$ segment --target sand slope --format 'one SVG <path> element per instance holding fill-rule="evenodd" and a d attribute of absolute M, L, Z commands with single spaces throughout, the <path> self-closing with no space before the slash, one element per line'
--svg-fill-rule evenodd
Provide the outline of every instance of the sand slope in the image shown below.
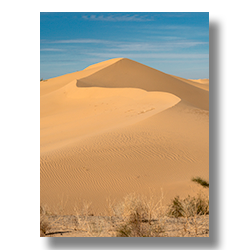
<path fill-rule="evenodd" d="M 154 69 L 129 59 L 121 59 L 103 69 L 89 76 L 84 78 L 77 81 L 77 86 L 80 87 L 98 86 L 99 87 L 123 87 L 140 88 L 149 91 L 160 91 L 172 93 L 193 106 L 207 110 L 209 109 L 209 93 L 203 90 L 185 82 L 177 78 Z"/>
<path fill-rule="evenodd" d="M 203 89 L 209 91 L 209 79 L 201 79 L 195 80 L 189 79 L 189 81 L 188 79 L 189 83 L 195 86 Z"/>
<path fill-rule="evenodd" d="M 190 181 L 193 176 L 199 176 L 209 179 L 209 94 L 208 90 L 195 86 L 195 82 L 166 74 L 128 59 L 119 58 L 106 61 L 89 67 L 82 71 L 41 82 L 41 202 L 50 206 L 58 204 L 63 197 L 67 197 L 66 211 L 73 211 L 74 204 L 83 199 L 91 201 L 96 211 L 104 212 L 107 196 L 118 199 L 131 192 L 148 193 L 151 188 L 158 194 L 162 188 L 167 198 L 171 199 L 176 194 L 185 195 L 197 192 L 197 185 Z"/>
<path fill-rule="evenodd" d="M 123 126 L 130 125 L 164 110 L 174 105 L 180 101 L 180 98 L 172 94 L 163 92 L 148 92 L 142 89 L 122 88 L 100 88 L 96 87 L 90 88 L 77 88 L 76 80 L 52 92 L 41 97 L 41 151 L 53 149 L 60 147 L 78 140 L 84 136 L 88 136 L 118 127 Z"/>
<path fill-rule="evenodd" d="M 48 93 L 58 89 L 58 88 L 62 87 L 72 81 L 76 79 L 80 79 L 81 78 L 86 77 L 116 62 L 117 61 L 121 60 L 123 58 L 117 58 L 91 65 L 85 69 L 84 70 L 72 73 L 57 77 L 42 81 L 40 91 L 41 96 Z"/>

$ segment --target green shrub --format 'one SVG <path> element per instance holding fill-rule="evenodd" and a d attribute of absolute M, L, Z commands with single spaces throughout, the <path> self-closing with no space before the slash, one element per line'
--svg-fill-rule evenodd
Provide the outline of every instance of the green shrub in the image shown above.
<path fill-rule="evenodd" d="M 209 183 L 208 182 L 204 180 L 199 177 L 195 177 L 197 178 L 192 178 L 192 181 L 197 183 L 206 188 L 209 188 Z"/>

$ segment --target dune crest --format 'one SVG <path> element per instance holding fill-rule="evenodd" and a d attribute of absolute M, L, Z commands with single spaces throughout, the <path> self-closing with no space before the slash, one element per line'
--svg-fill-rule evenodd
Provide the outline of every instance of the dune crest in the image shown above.
<path fill-rule="evenodd" d="M 151 188 L 158 193 L 162 188 L 165 192 L 166 198 L 170 200 L 176 195 L 184 196 L 195 193 L 198 189 L 191 181 L 192 177 L 199 176 L 205 179 L 209 179 L 209 88 L 200 87 L 209 85 L 170 75 L 131 60 L 123 58 L 117 58 L 92 65 L 81 71 L 54 78 L 41 82 L 40 103 L 40 154 L 41 202 L 51 207 L 55 206 L 61 202 L 62 196 L 68 197 L 68 202 L 65 208 L 65 212 L 72 212 L 77 201 L 84 199 L 92 202 L 94 209 L 100 212 L 104 212 L 106 208 L 106 197 L 112 197 L 118 200 L 130 192 L 147 193 Z"/>
<path fill-rule="evenodd" d="M 209 91 L 209 79 L 204 79 L 192 80 L 190 79 L 187 81 L 191 82 L 189 83 L 199 88 Z"/>
<path fill-rule="evenodd" d="M 129 59 L 123 58 L 103 69 L 98 71 L 91 75 L 77 80 L 77 87 L 88 87 L 92 86 L 97 87 L 106 87 L 119 88 L 123 87 L 140 88 L 149 91 L 159 91 L 171 93 L 175 95 L 184 101 L 196 107 L 207 110 L 209 109 L 209 93 L 202 89 L 187 83 L 177 78 L 152 68 Z"/>
<path fill-rule="evenodd" d="M 83 78 L 91 75 L 104 68 L 109 66 L 114 63 L 122 59 L 123 58 L 115 58 L 109 60 L 91 65 L 83 70 L 60 76 L 46 80 L 41 82 L 40 94 L 43 95 L 53 91 L 64 86 L 70 82 L 74 80 Z"/>
<path fill-rule="evenodd" d="M 194 82 L 196 82 L 202 84 L 209 84 L 209 79 L 197 79 L 199 80 L 195 79 L 188 79 Z"/>

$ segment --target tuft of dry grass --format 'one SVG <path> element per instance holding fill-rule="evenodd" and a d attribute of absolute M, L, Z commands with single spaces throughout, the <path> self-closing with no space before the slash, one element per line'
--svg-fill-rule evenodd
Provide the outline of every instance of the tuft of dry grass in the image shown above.
<path fill-rule="evenodd" d="M 42 216 L 41 218 L 40 216 L 40 237 L 42 237 L 46 236 L 46 234 L 50 231 L 52 227 L 51 228 L 51 224 L 48 220 L 46 216 Z"/>
<path fill-rule="evenodd" d="M 51 224 L 48 219 L 48 213 L 45 207 L 46 206 L 40 206 L 40 237 L 42 237 L 46 236 L 46 234 L 50 231 L 52 227 Z"/>
<path fill-rule="evenodd" d="M 159 223 L 159 217 L 162 213 L 163 208 L 162 203 L 162 198 L 158 202 L 154 202 L 152 195 L 149 200 L 144 196 L 134 193 L 125 197 L 123 202 L 119 205 L 123 222 L 117 226 L 116 231 L 117 232 L 116 236 L 119 237 L 160 237 L 164 231 L 164 227 L 163 223 Z M 154 223 L 157 221 L 158 223 Z"/>
<path fill-rule="evenodd" d="M 168 211 L 168 216 L 177 218 L 180 217 L 190 217 L 200 215 L 205 215 L 209 214 L 209 198 L 204 195 L 200 193 L 196 196 L 198 197 L 194 197 L 188 196 L 187 198 L 181 199 L 178 195 L 174 198 L 169 206 Z"/>

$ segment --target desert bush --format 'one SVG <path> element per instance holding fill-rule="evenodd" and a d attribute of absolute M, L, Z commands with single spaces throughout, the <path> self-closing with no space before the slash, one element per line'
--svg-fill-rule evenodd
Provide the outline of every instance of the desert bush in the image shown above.
<path fill-rule="evenodd" d="M 158 211 L 159 203 L 153 203 L 151 199 L 147 200 L 145 196 L 140 195 L 136 194 L 130 194 L 124 198 L 124 200 L 120 207 L 122 214 L 123 221 L 116 229 L 117 234 L 115 235 L 118 237 L 159 237 L 164 231 L 163 226 L 153 222 L 158 220 L 153 218 L 157 215 L 152 212 Z"/>
<path fill-rule="evenodd" d="M 184 209 L 181 199 L 180 200 L 179 196 L 177 196 L 172 200 L 172 204 L 170 205 L 168 215 L 171 217 L 176 217 L 174 218 L 183 217 L 184 215 Z"/>
<path fill-rule="evenodd" d="M 168 212 L 168 216 L 177 218 L 180 217 L 190 217 L 198 215 L 205 215 L 209 214 L 209 197 L 201 193 L 200 193 L 195 197 L 188 196 L 187 198 L 182 199 L 181 200 L 179 196 L 174 197 L 171 202 Z M 199 177 L 195 177 L 197 178 L 192 178 L 192 181 L 197 183 L 201 185 L 202 187 L 209 188 L 209 183 L 201 178 Z"/>
<path fill-rule="evenodd" d="M 48 219 L 48 215 L 47 215 L 48 213 L 45 207 L 46 206 L 40 206 L 40 236 L 43 237 L 47 234 L 50 229 L 51 231 L 51 224 Z"/>
<path fill-rule="evenodd" d="M 51 223 L 49 221 L 47 216 L 46 215 L 42 215 L 41 217 L 40 215 L 40 236 L 43 237 L 47 235 L 45 234 L 47 234 L 50 229 L 51 231 L 52 226 L 51 228 Z"/>
<path fill-rule="evenodd" d="M 168 214 L 168 216 L 177 218 L 180 217 L 190 217 L 198 215 L 204 215 L 209 214 L 209 199 L 204 196 L 205 195 L 200 194 L 199 193 L 197 197 L 193 197 L 189 196 L 186 198 L 182 199 L 178 196 L 175 197 L 172 201 L 169 207 Z"/>

